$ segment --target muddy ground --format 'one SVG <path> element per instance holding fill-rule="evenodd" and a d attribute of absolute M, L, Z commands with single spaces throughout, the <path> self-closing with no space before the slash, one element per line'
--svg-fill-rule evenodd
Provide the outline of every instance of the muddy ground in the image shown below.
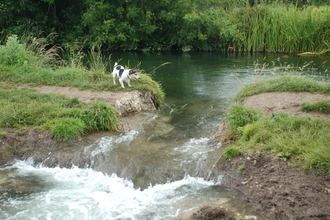
<path fill-rule="evenodd" d="M 330 220 L 330 175 L 315 176 L 309 173 L 304 173 L 294 168 L 288 167 L 285 161 L 275 159 L 274 155 L 262 155 L 252 156 L 244 155 L 231 161 L 220 161 L 213 173 L 214 176 L 224 174 L 223 184 L 228 187 L 240 190 L 245 195 L 243 199 L 249 202 L 255 211 L 255 216 L 248 219 L 277 219 L 281 220 L 288 219 L 311 219 Z M 1 166 L 11 159 L 16 158 L 20 159 L 26 157 L 37 148 L 40 153 L 40 160 L 48 153 L 50 148 L 67 147 L 73 144 L 79 144 L 79 139 L 68 142 L 58 142 L 52 138 L 49 133 L 36 131 L 32 129 L 24 129 L 18 132 L 7 130 L 7 136 L 0 135 L 0 156 L 4 159 L 0 161 Z M 45 93 L 58 93 L 72 97 L 77 97 L 83 101 L 89 101 L 100 100 L 105 101 L 114 106 L 124 115 L 145 110 L 154 110 L 152 98 L 148 95 L 137 92 L 121 93 L 81 91 L 75 89 L 50 87 L 40 87 L 37 91 Z M 244 105 L 256 108 L 262 110 L 267 115 L 271 115 L 272 112 L 284 112 L 291 115 L 314 117 L 322 117 L 329 118 L 329 115 L 314 113 L 305 113 L 301 111 L 299 107 L 302 102 L 315 102 L 324 99 L 330 99 L 329 97 L 316 94 L 304 93 L 265 93 L 246 98 L 241 101 Z M 235 213 L 220 207 L 204 207 L 193 215 L 191 219 L 238 219 Z M 135 103 L 128 101 L 130 97 L 139 97 L 141 103 Z M 221 140 L 221 128 L 216 135 L 216 140 Z M 243 164 L 246 169 L 238 173 L 238 167 Z"/>

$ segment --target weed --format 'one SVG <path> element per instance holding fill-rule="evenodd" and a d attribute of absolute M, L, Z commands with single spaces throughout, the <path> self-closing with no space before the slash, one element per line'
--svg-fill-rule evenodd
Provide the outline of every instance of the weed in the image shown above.
<path fill-rule="evenodd" d="M 8 134 L 6 132 L 2 131 L 1 133 L 0 131 L 0 136 L 6 137 L 5 136 Z"/>
<path fill-rule="evenodd" d="M 227 159 L 231 159 L 243 153 L 242 149 L 241 148 L 236 146 L 231 146 L 233 147 L 228 147 L 224 149 L 224 158 Z"/>
<path fill-rule="evenodd" d="M 239 172 L 243 172 L 245 170 L 245 166 L 244 165 L 240 165 L 239 167 L 238 165 L 238 170 L 237 171 Z"/>

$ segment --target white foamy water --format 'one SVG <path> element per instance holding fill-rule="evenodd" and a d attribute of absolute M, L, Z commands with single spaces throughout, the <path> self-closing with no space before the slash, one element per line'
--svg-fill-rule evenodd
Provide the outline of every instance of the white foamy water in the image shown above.
<path fill-rule="evenodd" d="M 127 146 L 138 136 L 139 132 L 135 130 L 131 130 L 127 132 L 125 132 L 123 133 L 118 136 L 103 137 L 96 143 L 88 147 L 86 147 L 85 151 L 87 152 L 91 149 L 89 148 L 94 148 L 91 153 L 91 156 L 96 156 L 96 155 L 109 152 L 120 144 L 125 143 Z"/>
<path fill-rule="evenodd" d="M 180 180 L 164 184 L 158 184 L 143 190 L 135 189 L 132 182 L 118 177 L 114 174 L 108 175 L 89 169 L 81 169 L 73 166 L 71 169 L 61 168 L 55 168 L 37 167 L 33 166 L 31 161 L 18 161 L 12 166 L 1 169 L 2 183 L 6 181 L 10 184 L 16 185 L 16 191 L 6 192 L 0 196 L 0 219 L 73 219 L 177 219 L 199 208 L 213 198 L 219 204 L 228 201 L 222 198 L 213 188 L 214 184 L 199 178 L 195 178 L 188 176 Z M 6 171 L 7 174 L 2 174 Z"/>

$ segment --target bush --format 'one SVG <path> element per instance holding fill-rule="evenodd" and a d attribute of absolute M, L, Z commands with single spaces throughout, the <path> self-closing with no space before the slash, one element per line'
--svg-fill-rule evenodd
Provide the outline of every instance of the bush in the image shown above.
<path fill-rule="evenodd" d="M 33 53 L 30 51 L 26 49 L 25 45 L 20 43 L 18 39 L 17 35 L 13 35 L 9 36 L 5 45 L 4 46 L 0 46 L 0 63 L 3 65 L 28 65 L 33 59 Z"/>

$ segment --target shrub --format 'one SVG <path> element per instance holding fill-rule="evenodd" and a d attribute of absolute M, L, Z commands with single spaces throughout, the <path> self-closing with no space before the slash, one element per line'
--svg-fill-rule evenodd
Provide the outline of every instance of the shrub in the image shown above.
<path fill-rule="evenodd" d="M 17 35 L 13 35 L 9 36 L 5 45 L 4 46 L 0 46 L 0 63 L 6 65 L 26 65 L 33 60 L 33 54 L 32 52 L 27 50 L 24 44 L 20 43 L 18 39 Z"/>

